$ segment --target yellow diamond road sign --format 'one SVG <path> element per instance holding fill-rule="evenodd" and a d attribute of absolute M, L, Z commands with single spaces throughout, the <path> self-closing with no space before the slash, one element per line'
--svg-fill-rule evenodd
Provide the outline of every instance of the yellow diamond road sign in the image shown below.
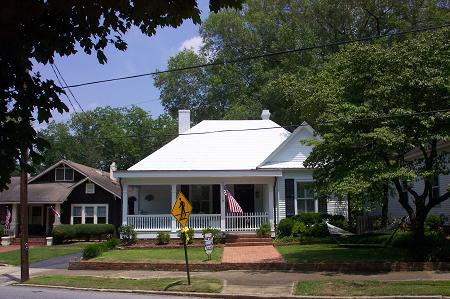
<path fill-rule="evenodd" d="M 182 192 L 180 192 L 177 197 L 176 201 L 172 209 L 172 214 L 177 220 L 180 223 L 183 228 L 185 227 L 190 215 L 192 211 L 192 206 L 185 196 L 184 196 Z"/>

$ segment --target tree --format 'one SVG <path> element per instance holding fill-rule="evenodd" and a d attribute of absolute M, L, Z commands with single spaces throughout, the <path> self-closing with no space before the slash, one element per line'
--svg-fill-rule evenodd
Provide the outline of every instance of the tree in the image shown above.
<path fill-rule="evenodd" d="M 267 0 L 248 0 L 241 11 L 229 9 L 210 15 L 200 28 L 200 32 L 204 45 L 199 53 L 188 53 L 182 52 L 169 59 L 168 69 L 182 68 L 193 64 L 218 63 L 236 58 L 297 48 L 395 32 L 433 24 L 444 23 L 450 16 L 449 9 L 438 0 L 412 1 L 384 0 L 347 0 L 343 1 L 325 0 L 283 0 L 279 1 Z M 300 84 L 310 70 L 319 68 L 327 59 L 327 55 L 338 52 L 341 48 L 336 46 L 312 51 L 275 56 L 230 64 L 211 66 L 207 68 L 162 74 L 155 76 L 156 85 L 160 90 L 166 111 L 175 117 L 177 108 L 192 108 L 194 123 L 206 119 L 258 119 L 262 108 L 271 109 L 273 120 L 281 124 L 298 124 L 300 119 L 306 118 L 302 112 L 292 109 L 295 100 L 290 91 Z M 191 92 L 190 86 L 173 84 L 192 81 L 198 92 Z"/>
<path fill-rule="evenodd" d="M 103 51 L 108 44 L 112 44 L 119 50 L 126 50 L 127 44 L 121 37 L 133 26 L 137 26 L 145 35 L 152 36 L 158 26 L 178 27 L 185 19 L 192 19 L 194 23 L 200 23 L 200 13 L 195 0 L 170 0 L 94 1 L 81 2 L 77 1 L 49 1 L 27 0 L 20 1 L 8 0 L 2 2 L 0 13 L 0 71 L 2 75 L 0 81 L 0 123 L 1 127 L 0 136 L 1 145 L 0 154 L 0 190 L 4 189 L 24 151 L 29 149 L 31 158 L 38 162 L 39 151 L 49 144 L 38 137 L 31 123 L 36 119 L 40 122 L 48 122 L 54 109 L 61 113 L 69 110 L 58 95 L 65 92 L 51 80 L 43 80 L 37 72 L 33 71 L 33 63 L 53 63 L 54 55 L 68 56 L 76 53 L 80 47 L 87 54 L 95 52 L 100 63 L 106 63 L 107 59 Z M 240 7 L 242 0 L 211 0 L 209 7 L 215 12 L 224 7 Z"/>
<path fill-rule="evenodd" d="M 62 159 L 67 159 L 99 169 L 109 171 L 109 167 L 112 162 L 116 162 L 119 169 L 126 169 L 165 144 L 175 137 L 177 132 L 176 121 L 164 114 L 154 119 L 145 111 L 139 107 L 123 108 L 100 107 L 90 111 L 74 114 L 67 122 L 61 123 L 51 122 L 47 128 L 40 133 L 41 138 L 50 141 L 50 147 L 41 152 L 44 158 L 36 171 L 41 171 Z"/>
<path fill-rule="evenodd" d="M 432 191 L 435 175 L 449 173 L 450 164 L 449 153 L 437 151 L 438 144 L 450 139 L 450 111 L 438 111 L 450 108 L 450 49 L 449 45 L 450 29 L 445 29 L 431 33 L 425 33 L 402 40 L 395 40 L 368 45 L 356 44 L 331 57 L 329 62 L 319 71 L 311 75 L 303 87 L 297 90 L 298 97 L 297 104 L 305 113 L 316 120 L 314 126 L 323 140 L 317 144 L 306 162 L 306 166 L 317 168 L 315 175 L 318 190 L 323 193 L 333 193 L 342 197 L 348 194 L 357 194 L 377 190 L 383 199 L 383 187 L 388 184 L 395 187 L 399 202 L 409 216 L 416 241 L 422 242 L 424 235 L 424 221 L 432 208 L 450 197 L 449 191 L 439 197 Z M 410 159 L 405 155 L 415 149 L 419 158 Z M 416 180 L 424 180 L 423 187 L 412 188 Z"/>

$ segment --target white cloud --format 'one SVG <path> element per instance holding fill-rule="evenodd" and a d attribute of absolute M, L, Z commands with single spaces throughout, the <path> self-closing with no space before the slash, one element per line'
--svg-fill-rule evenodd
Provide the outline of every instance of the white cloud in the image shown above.
<path fill-rule="evenodd" d="M 196 36 L 182 42 L 181 46 L 179 47 L 179 51 L 181 51 L 185 49 L 190 49 L 197 53 L 198 53 L 200 49 L 204 44 L 202 39 L 200 36 Z"/>

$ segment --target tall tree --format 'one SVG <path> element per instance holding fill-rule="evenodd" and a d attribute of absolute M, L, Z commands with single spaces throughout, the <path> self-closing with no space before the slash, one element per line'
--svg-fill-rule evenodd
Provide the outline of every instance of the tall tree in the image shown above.
<path fill-rule="evenodd" d="M 39 122 L 49 121 L 53 109 L 61 113 L 69 110 L 59 97 L 64 91 L 51 80 L 44 80 L 33 69 L 34 62 L 46 64 L 53 62 L 55 54 L 66 56 L 74 54 L 80 49 L 88 54 L 95 52 L 100 63 L 108 62 L 103 50 L 110 43 L 120 50 L 125 50 L 128 44 L 121 38 L 132 26 L 136 26 L 145 34 L 149 36 L 155 34 L 155 28 L 168 26 L 177 27 L 186 19 L 191 19 L 195 24 L 200 23 L 200 13 L 196 0 L 158 0 L 104 1 L 100 0 L 90 1 L 82 1 L 7 0 L 2 2 L 0 13 L 0 71 L 2 75 L 0 79 L 0 139 L 1 143 L 0 154 L 0 190 L 4 189 L 24 149 L 30 150 L 30 157 L 37 160 L 40 156 L 38 151 L 48 144 L 38 137 L 31 123 L 36 117 Z M 211 0 L 209 7 L 215 12 L 224 7 L 240 7 L 241 0 Z"/>
<path fill-rule="evenodd" d="M 437 0 L 412 1 L 384 0 L 346 0 L 342 1 L 328 0 L 248 0 L 241 11 L 228 9 L 216 14 L 211 14 L 201 27 L 200 32 L 204 45 L 199 53 L 180 53 L 171 58 L 168 65 L 169 69 L 181 68 L 193 64 L 216 63 L 257 54 L 268 53 L 326 43 L 384 34 L 417 27 L 446 22 L 450 16 L 448 5 Z M 168 73 L 155 76 L 156 85 L 160 90 L 165 110 L 175 117 L 177 108 L 192 109 L 195 123 L 203 119 L 230 118 L 258 118 L 262 107 L 272 110 L 272 119 L 282 124 L 297 124 L 304 115 L 292 108 L 295 99 L 290 96 L 290 90 L 299 85 L 309 70 L 320 67 L 326 56 L 339 51 L 340 47 L 330 47 L 319 50 L 275 56 L 189 71 Z M 197 92 L 186 91 L 190 86 L 181 86 L 173 82 L 192 82 L 197 87 Z"/>
<path fill-rule="evenodd" d="M 50 142 L 50 147 L 42 152 L 44 159 L 38 166 L 36 170 L 40 171 L 48 167 L 61 159 L 67 159 L 99 169 L 108 170 L 111 163 L 116 162 L 119 169 L 126 169 L 154 151 L 175 137 L 177 129 L 175 120 L 166 115 L 162 115 L 154 119 L 145 111 L 138 107 L 124 108 L 100 107 L 90 111 L 74 114 L 67 122 L 61 123 L 52 122 L 46 129 L 40 132 L 40 136 Z"/>
<path fill-rule="evenodd" d="M 450 108 L 450 29 L 435 32 L 417 35 L 406 39 L 368 45 L 356 44 L 333 56 L 323 69 L 311 75 L 297 91 L 297 107 L 316 120 L 314 126 L 323 139 L 316 146 L 306 162 L 306 166 L 317 168 L 315 175 L 319 191 L 337 194 L 341 196 L 376 190 L 383 199 L 385 184 L 396 187 L 398 201 L 409 216 L 416 239 L 420 243 L 424 236 L 424 222 L 431 209 L 450 197 L 450 191 L 440 196 L 432 191 L 435 175 L 450 173 L 450 157 L 448 152 L 438 152 L 438 144 L 450 140 L 450 112 L 445 110 Z M 417 157 L 409 160 L 406 154 L 413 150 L 417 150 Z M 424 180 L 423 187 L 413 185 L 418 180 Z"/>

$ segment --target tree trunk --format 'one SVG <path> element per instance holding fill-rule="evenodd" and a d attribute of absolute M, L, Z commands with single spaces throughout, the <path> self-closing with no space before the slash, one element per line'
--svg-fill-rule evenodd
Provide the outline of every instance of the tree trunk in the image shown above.
<path fill-rule="evenodd" d="M 425 223 L 426 215 L 423 210 L 418 210 L 416 211 L 416 215 L 414 219 L 411 221 L 412 229 L 413 236 L 415 244 L 420 245 L 424 245 L 425 233 L 425 227 L 424 229 Z"/>
<path fill-rule="evenodd" d="M 386 183 L 383 187 L 383 200 L 382 211 L 381 226 L 384 227 L 387 225 L 388 215 L 389 194 L 389 187 Z"/>

